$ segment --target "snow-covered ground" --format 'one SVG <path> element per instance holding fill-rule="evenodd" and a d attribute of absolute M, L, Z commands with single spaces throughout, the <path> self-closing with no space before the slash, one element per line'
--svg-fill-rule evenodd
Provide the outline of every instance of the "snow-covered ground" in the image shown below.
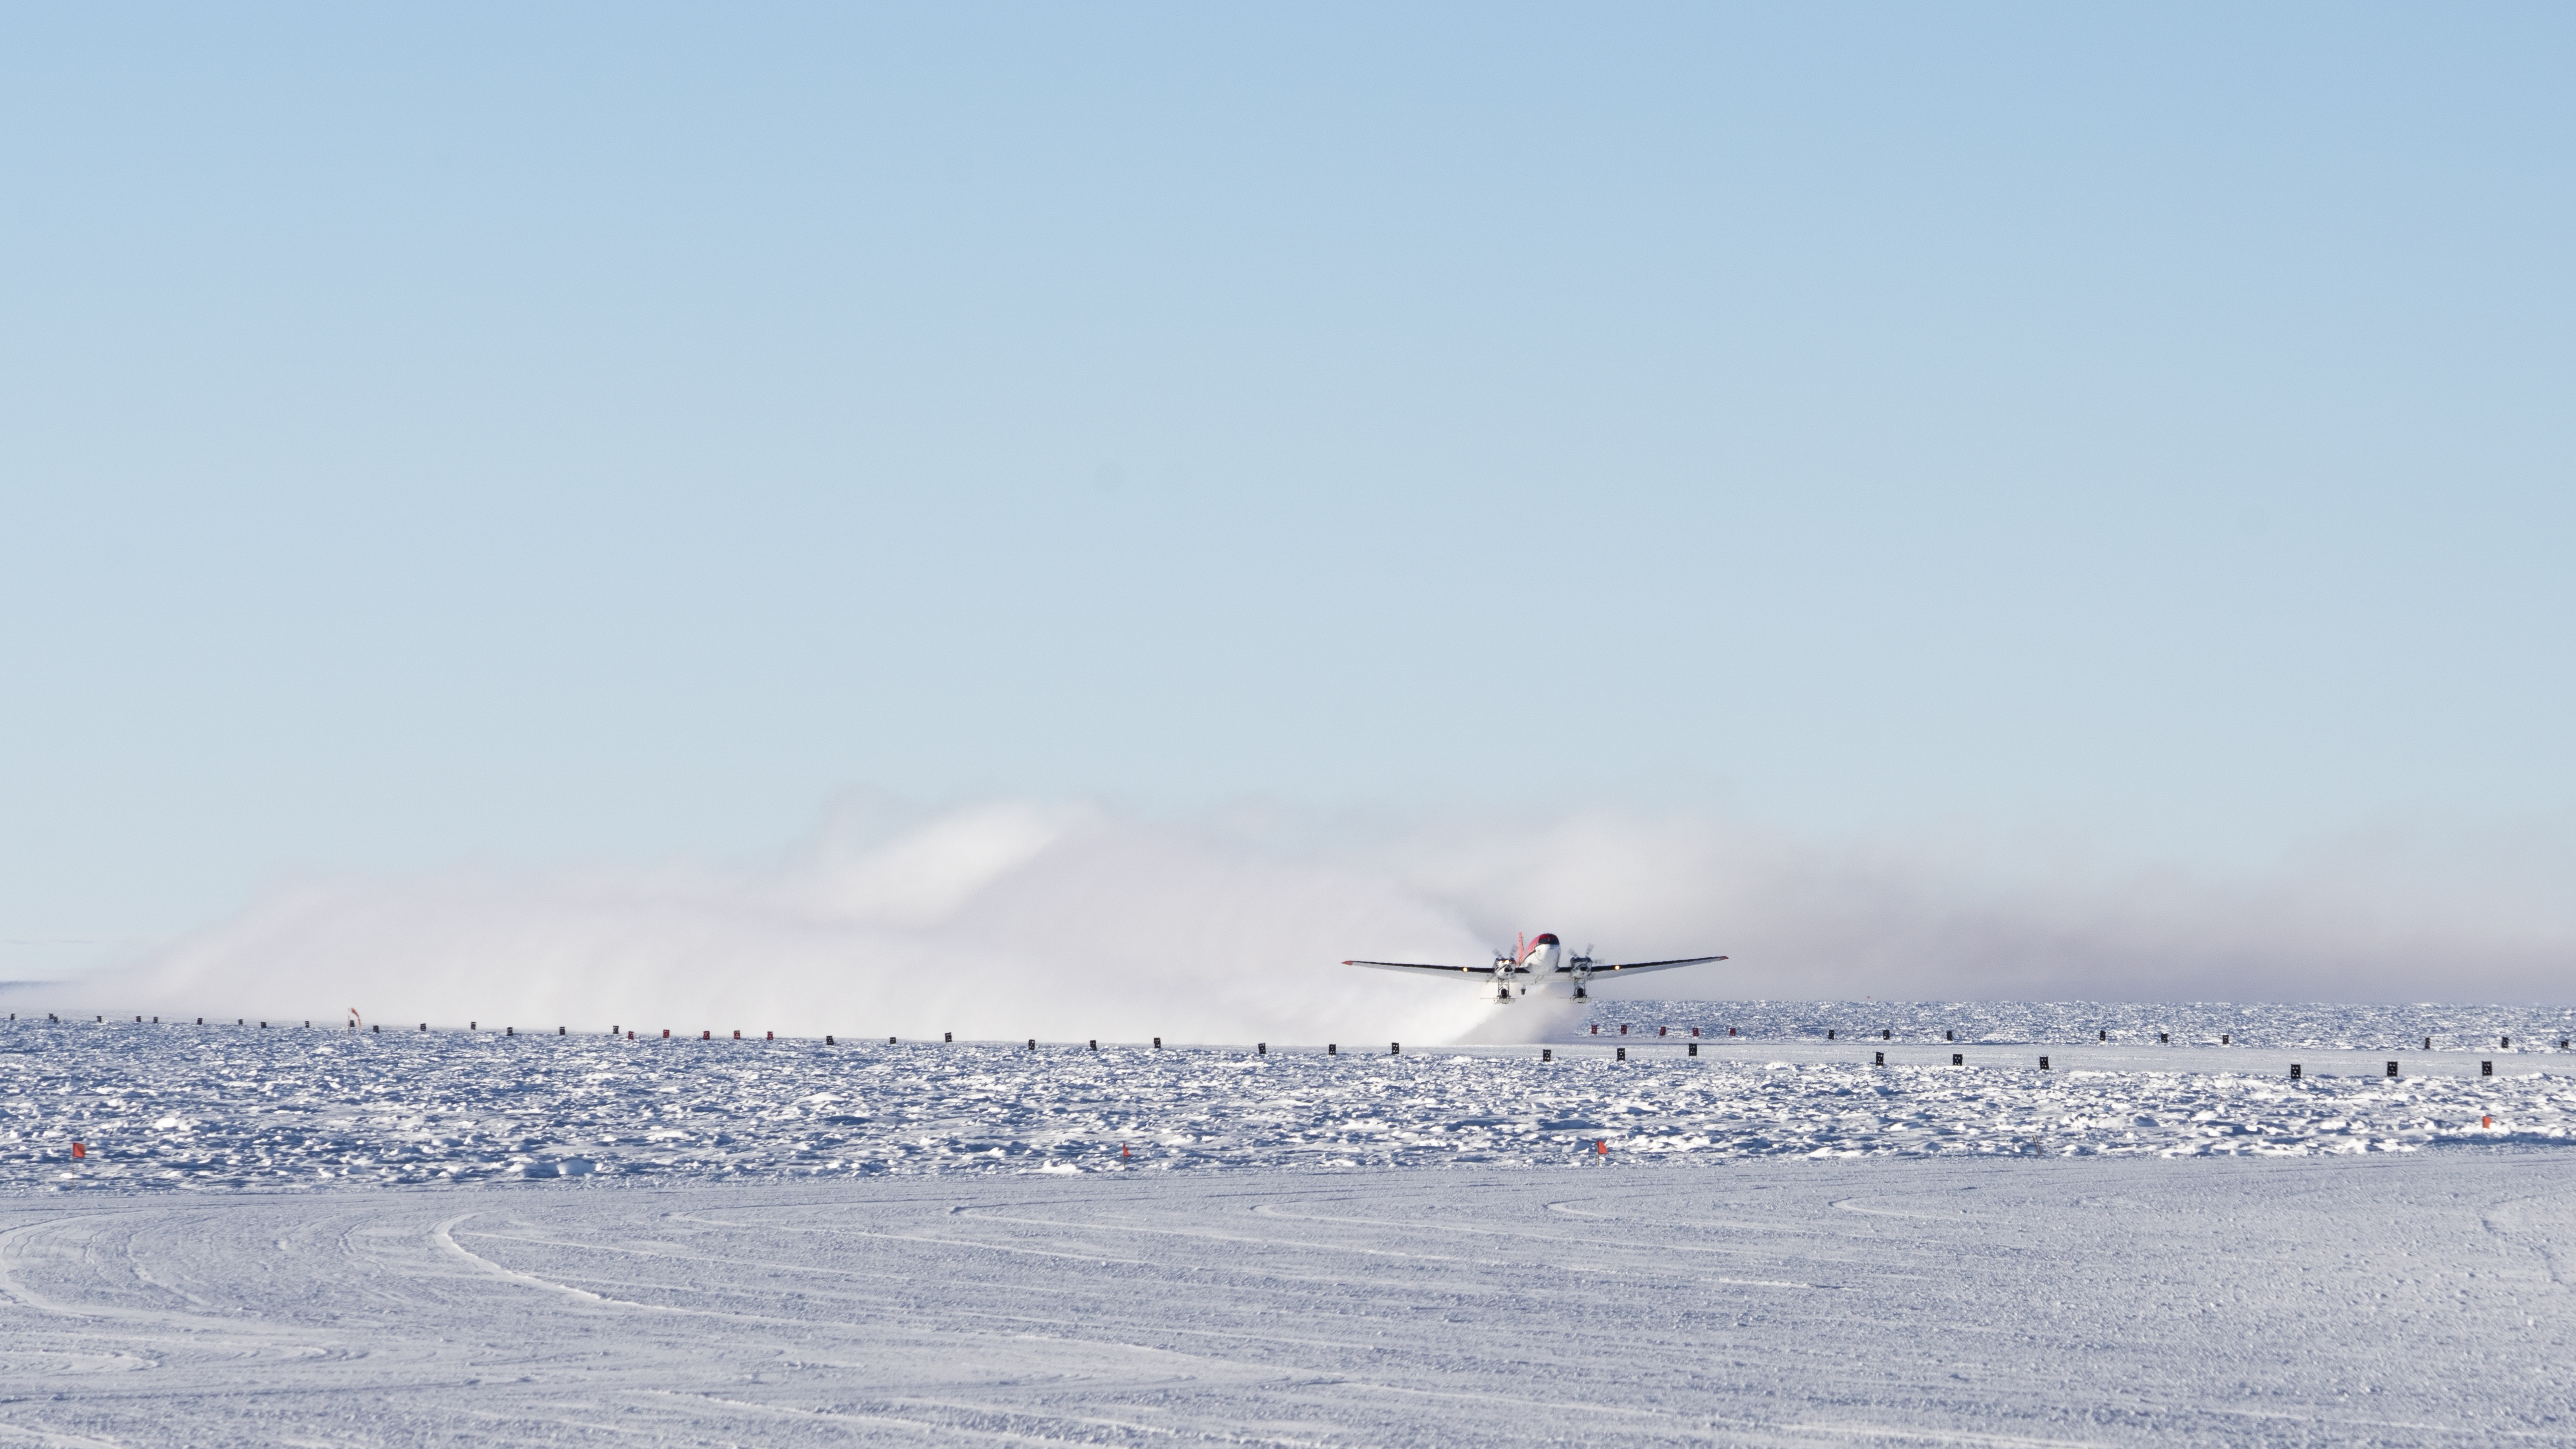
<path fill-rule="evenodd" d="M 2506 1037 L 2516 1052 L 2554 1050 L 2561 1039 L 2576 1038 L 2576 1009 L 2549 1006 L 2026 1002 L 1780 1002 L 1629 1001 L 1596 1003 L 1591 1020 L 1612 1032 L 1621 1021 L 1647 1032 L 1664 1023 L 1679 1033 L 1694 1025 L 1721 1037 L 1731 1025 L 1746 1037 L 1776 1043 L 1877 1038 L 1884 1029 L 1899 1041 L 1931 1041 L 1952 1033 L 1958 1043 L 2057 1045 L 2095 1043 L 2105 1034 L 2113 1046 L 2154 1046 L 2160 1033 L 2174 1045 L 2218 1045 L 2224 1037 L 2237 1046 L 2311 1050 L 2422 1050 L 2427 1037 L 2436 1052 L 2472 1052 L 2491 1058 Z"/>
<path fill-rule="evenodd" d="M 2576 1055 L 2556 1048 L 2564 1016 L 2515 1010 L 1604 1002 L 1582 1032 L 1547 1049 L 1174 1046 L 699 1039 L 82 1021 L 0 1023 L 0 1444 L 816 1444 L 880 1441 L 1343 1444 L 1708 1440 L 1733 1443 L 2433 1443 L 2576 1441 L 2567 1363 L 2576 1307 L 2558 1266 L 2576 1246 Z"/>
<path fill-rule="evenodd" d="M 1711 1002 L 1603 1005 L 1599 1027 L 1551 1048 L 1413 1048 L 1391 1056 L 1388 1045 L 1183 1047 L 788 1041 L 399 1031 L 124 1022 L 0 1023 L 0 1189 L 284 1188 L 595 1175 L 663 1182 L 864 1177 L 893 1173 L 1563 1164 L 1587 1154 L 1635 1157 L 2290 1154 L 2413 1150 L 2437 1144 L 2565 1144 L 2576 1121 L 2576 1061 L 2537 1012 L 2295 1008 L 1784 1007 Z M 1882 1027 L 1813 1025 L 1834 1013 Z"/>
<path fill-rule="evenodd" d="M 566 1175 L 692 1181 L 966 1171 L 1101 1171 L 1482 1163 L 1555 1166 L 1606 1146 L 1620 1155 L 2181 1155 L 2409 1150 L 2439 1143 L 2565 1142 L 2576 1119 L 2576 1060 L 2533 1012 L 2363 1008 L 2017 1008 L 1998 1006 L 1791 1008 L 1754 1003 L 1604 1003 L 1597 1026 L 1553 1047 L 1412 1048 L 1204 1047 L 814 1042 L 443 1031 L 335 1031 L 292 1024 L 0 1024 L 0 1185 L 29 1189 L 263 1189 Z M 1815 1026 L 1835 1015 L 1886 1026 Z"/>
<path fill-rule="evenodd" d="M 900 1177 L 659 1187 L 597 1182 L 311 1192 L 0 1197 L 0 1441 L 66 1445 L 831 1444 L 876 1442 L 1359 1445 L 1573 1442 L 2456 1445 L 2576 1440 L 2567 1254 L 2576 1244 L 2576 1157 L 2510 1148 L 2327 1159 L 1632 1160 L 1547 1169 Z"/>

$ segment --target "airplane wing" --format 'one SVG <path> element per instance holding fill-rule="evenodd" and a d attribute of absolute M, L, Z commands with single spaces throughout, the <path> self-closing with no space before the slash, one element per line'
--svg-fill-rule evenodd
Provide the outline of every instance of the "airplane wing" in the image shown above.
<path fill-rule="evenodd" d="M 1346 960 L 1342 964 L 1381 969 L 1446 973 L 1493 974 L 1496 969 L 1493 965 L 1477 966 L 1462 966 L 1358 960 Z"/>
<path fill-rule="evenodd" d="M 1729 958 L 1723 954 L 1705 957 L 1672 959 L 1637 963 L 1596 964 L 1587 968 L 1594 974 L 1650 971 L 1723 961 Z M 1570 965 L 1557 967 L 1557 974 L 1570 974 L 1576 969 Z"/>

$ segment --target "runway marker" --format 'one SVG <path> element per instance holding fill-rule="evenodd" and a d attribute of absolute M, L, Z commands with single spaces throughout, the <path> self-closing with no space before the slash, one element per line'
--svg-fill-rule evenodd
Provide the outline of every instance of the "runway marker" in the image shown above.
<path fill-rule="evenodd" d="M 2302 1069 L 2300 1064 L 2294 1063 L 2290 1065 L 2289 1073 L 2290 1079 L 2295 1082 L 2300 1080 L 2302 1075 Z"/>
<path fill-rule="evenodd" d="M 1552 1062 L 1552 1048 L 1542 1048 L 1542 1063 Z"/>

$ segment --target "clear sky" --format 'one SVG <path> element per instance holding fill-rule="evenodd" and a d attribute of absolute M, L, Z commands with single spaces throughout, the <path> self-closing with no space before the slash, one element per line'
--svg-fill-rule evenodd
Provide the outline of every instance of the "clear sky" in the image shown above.
<path fill-rule="evenodd" d="M 876 788 L 927 801 L 1091 798 L 1152 815 L 1260 799 L 1310 811 L 1699 810 L 1822 841 L 1955 829 L 2070 835 L 2136 857 L 2226 870 L 2392 818 L 2511 829 L 2576 813 L 2576 476 L 2576 13 L 2562 6 L 779 7 L 17 7 L 0 20 L 0 938 L 145 939 L 197 926 L 308 874 L 753 856 L 796 838 L 839 791 Z"/>

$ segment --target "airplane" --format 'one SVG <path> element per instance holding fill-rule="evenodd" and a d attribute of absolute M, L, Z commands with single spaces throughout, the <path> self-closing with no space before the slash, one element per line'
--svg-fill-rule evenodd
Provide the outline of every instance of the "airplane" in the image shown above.
<path fill-rule="evenodd" d="M 1571 1000 L 1586 1000 L 1588 983 L 1596 974 L 1661 970 L 1727 960 L 1721 955 L 1630 963 L 1597 964 L 1589 951 L 1568 955 L 1554 933 L 1542 933 L 1519 944 L 1513 953 L 1497 951 L 1490 966 L 1463 966 L 1348 959 L 1341 964 L 1378 969 L 1491 977 L 1495 985 L 1495 1001 L 1506 1002 L 1529 993 L 1528 981 L 1519 982 L 1516 992 L 1513 978 L 1538 978 L 1542 996 L 1550 995 L 1554 985 L 1571 985 Z"/>

